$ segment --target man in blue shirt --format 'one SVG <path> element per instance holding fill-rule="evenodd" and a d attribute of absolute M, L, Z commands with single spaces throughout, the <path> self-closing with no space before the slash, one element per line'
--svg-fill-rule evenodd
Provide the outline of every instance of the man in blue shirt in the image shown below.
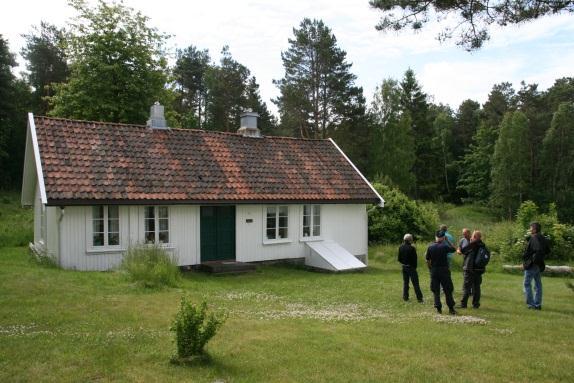
<path fill-rule="evenodd" d="M 425 258 L 430 271 L 431 282 L 430 287 L 434 297 L 434 306 L 438 313 L 442 313 L 442 305 L 440 297 L 441 286 L 444 292 L 447 306 L 449 307 L 449 314 L 456 315 L 455 307 L 455 302 L 453 298 L 453 284 L 450 272 L 447 253 L 456 252 L 453 245 L 445 236 L 445 231 L 439 230 L 435 236 L 435 242 L 428 247 Z"/>
<path fill-rule="evenodd" d="M 444 232 L 446 238 L 453 246 L 455 242 L 455 239 L 453 235 L 448 231 L 448 229 L 447 225 L 442 224 L 439 229 L 439 230 Z M 447 254 L 449 268 L 450 267 L 452 266 L 452 262 L 454 255 L 454 251 Z"/>

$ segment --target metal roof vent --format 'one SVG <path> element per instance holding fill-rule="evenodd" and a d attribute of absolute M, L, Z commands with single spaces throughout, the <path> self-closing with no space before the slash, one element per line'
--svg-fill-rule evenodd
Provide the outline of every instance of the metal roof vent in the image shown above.
<path fill-rule="evenodd" d="M 164 115 L 164 107 L 157 100 L 150 108 L 150 118 L 147 122 L 147 126 L 152 128 L 159 129 L 168 129 L 166 121 Z"/>
<path fill-rule="evenodd" d="M 250 109 L 246 109 L 240 116 L 240 127 L 237 132 L 239 134 L 245 137 L 261 137 L 261 133 L 257 126 L 257 122 L 259 115 L 257 112 L 254 112 Z"/>

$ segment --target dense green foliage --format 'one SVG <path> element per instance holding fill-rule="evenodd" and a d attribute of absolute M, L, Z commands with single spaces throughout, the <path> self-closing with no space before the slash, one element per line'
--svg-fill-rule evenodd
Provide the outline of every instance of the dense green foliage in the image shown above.
<path fill-rule="evenodd" d="M 70 74 L 67 82 L 55 85 L 55 94 L 50 98 L 51 108 L 50 115 L 89 120 L 132 123 L 145 123 L 149 116 L 149 108 L 157 100 L 164 101 L 166 97 L 164 87 L 167 80 L 167 63 L 163 53 L 163 47 L 166 36 L 160 33 L 154 28 L 148 26 L 148 18 L 121 3 L 108 3 L 100 0 L 95 8 L 91 8 L 82 0 L 74 0 L 69 3 L 79 13 L 76 22 L 70 25 L 70 32 L 67 37 L 66 53 L 70 61 Z"/>
<path fill-rule="evenodd" d="M 129 248 L 123 258 L 121 266 L 121 270 L 126 273 L 130 281 L 134 282 L 148 288 L 156 288 L 166 286 L 173 287 L 177 286 L 180 280 L 180 272 L 175 257 L 171 255 L 164 249 L 157 245 L 140 245 Z"/>
<path fill-rule="evenodd" d="M 0 247 L 17 246 L 26 246 L 33 238 L 33 213 L 31 209 L 24 209 L 19 206 L 20 196 L 15 193 L 0 193 Z"/>
<path fill-rule="evenodd" d="M 434 17 L 444 25 L 442 30 L 438 35 L 439 40 L 443 41 L 451 38 L 456 35 L 456 43 L 469 51 L 481 48 L 484 42 L 490 39 L 489 28 L 492 24 L 500 26 L 523 23 L 550 14 L 554 14 L 562 12 L 574 12 L 574 1 L 568 0 L 542 0 L 520 1 L 494 0 L 447 0 L 437 1 L 417 0 L 413 1 L 397 0 L 369 0 L 370 6 L 383 12 L 383 17 L 376 26 L 377 30 L 390 31 L 396 31 L 408 28 L 419 30 Z"/>
<path fill-rule="evenodd" d="M 377 206 L 371 206 L 368 211 L 369 229 L 369 241 L 372 243 L 395 243 L 400 242 L 406 233 L 411 233 L 416 238 L 423 238 L 428 239 L 433 237 L 438 225 L 438 213 L 434 204 L 417 202 L 410 199 L 398 189 L 386 186 L 376 182 L 373 186 L 385 198 L 385 205 L 382 209 Z"/>
<path fill-rule="evenodd" d="M 541 232 L 549 240 L 551 251 L 546 261 L 557 261 L 562 262 L 574 260 L 574 225 L 560 223 L 555 205 L 551 204 L 546 212 L 542 212 L 534 202 L 530 201 L 525 201 L 517 211 L 516 218 L 511 231 L 507 233 L 507 236 L 500 245 L 500 253 L 504 261 L 520 263 L 529 237 L 529 227 L 530 223 L 536 221 L 540 223 L 542 228 Z"/>
<path fill-rule="evenodd" d="M 192 303 L 189 299 L 185 297 L 181 297 L 180 308 L 170 329 L 175 333 L 175 338 L 177 349 L 177 356 L 181 361 L 205 353 L 205 347 L 209 340 L 215 336 L 218 330 L 224 322 L 224 317 L 208 311 L 207 303 L 204 301 L 198 305 Z"/>

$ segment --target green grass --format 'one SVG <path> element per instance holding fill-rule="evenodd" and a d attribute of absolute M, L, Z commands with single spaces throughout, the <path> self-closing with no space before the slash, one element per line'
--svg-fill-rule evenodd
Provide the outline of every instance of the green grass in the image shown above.
<path fill-rule="evenodd" d="M 493 273 L 485 274 L 483 304 L 480 310 L 465 309 L 462 314 L 484 320 L 485 324 L 437 322 L 438 318 L 452 318 L 433 314 L 427 271 L 421 270 L 421 281 L 427 304 L 401 302 L 401 277 L 396 264 L 374 260 L 366 273 L 336 275 L 310 272 L 292 267 L 266 266 L 251 275 L 216 277 L 195 273 L 185 275 L 181 288 L 147 291 L 129 283 L 117 273 L 79 272 L 44 268 L 29 262 L 24 248 L 3 248 L 0 254 L 0 381 L 213 381 L 217 379 L 236 382 L 273 381 L 499 381 L 572 381 L 574 357 L 574 295 L 561 278 L 544 278 L 544 309 L 540 313 L 526 310 L 522 301 L 521 276 Z M 228 311 L 229 319 L 207 348 L 212 361 L 190 366 L 176 366 L 168 363 L 175 350 L 169 327 L 177 310 L 181 294 L 188 294 L 195 303 L 204 298 L 214 307 Z M 459 298 L 460 273 L 453 274 Z"/>
<path fill-rule="evenodd" d="M 77 272 L 43 267 L 30 261 L 26 247 L 0 247 L 0 382 L 135 381 L 158 382 L 364 382 L 397 381 L 452 382 L 529 381 L 574 381 L 574 293 L 563 278 L 544 278 L 544 306 L 541 312 L 527 310 L 523 303 L 520 276 L 500 273 L 494 268 L 484 275 L 482 307 L 478 310 L 461 310 L 462 316 L 435 315 L 432 308 L 428 273 L 422 265 L 419 270 L 426 304 L 401 301 L 402 283 L 394 246 L 371 248 L 371 265 L 365 273 L 331 274 L 310 272 L 296 267 L 262 265 L 255 274 L 215 277 L 198 273 L 186 273 L 179 287 L 150 291 L 129 282 L 117 272 Z M 169 360 L 175 352 L 174 336 L 169 330 L 183 293 L 196 303 L 205 298 L 213 308 L 227 311 L 228 320 L 207 347 L 211 359 L 190 366 L 170 364 Z M 454 272 L 455 298 L 460 299 L 461 272 Z"/>
<path fill-rule="evenodd" d="M 0 247 L 11 246 L 24 246 L 28 244 L 33 236 L 33 213 L 32 209 L 22 209 L 20 206 L 20 195 L 14 192 L 10 193 L 4 192 L 0 194 Z"/>

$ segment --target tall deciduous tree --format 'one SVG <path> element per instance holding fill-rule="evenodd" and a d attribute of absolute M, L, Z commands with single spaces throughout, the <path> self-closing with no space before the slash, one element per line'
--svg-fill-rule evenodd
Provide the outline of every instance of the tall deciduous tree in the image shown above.
<path fill-rule="evenodd" d="M 520 0 L 516 1 L 500 0 L 442 0 L 438 1 L 420 0 L 370 0 L 370 6 L 383 12 L 383 17 L 376 28 L 385 31 L 395 31 L 410 28 L 414 30 L 420 30 L 434 16 L 445 25 L 437 37 L 442 41 L 451 38 L 456 35 L 457 44 L 469 51 L 479 49 L 490 37 L 488 30 L 492 24 L 503 26 L 524 23 L 546 15 L 564 12 L 574 12 L 574 1 L 568 0 Z M 445 20 L 445 17 L 455 14 L 455 18 Z"/>
<path fill-rule="evenodd" d="M 27 62 L 26 66 L 27 70 L 25 77 L 29 85 L 33 88 L 32 99 L 32 111 L 38 114 L 45 115 L 49 109 L 47 98 L 53 95 L 53 84 L 64 83 L 66 80 L 69 72 L 65 50 L 65 31 L 51 24 L 42 21 L 38 27 L 34 27 L 32 32 L 24 36 L 26 40 L 26 44 L 21 51 L 22 56 Z"/>
<path fill-rule="evenodd" d="M 187 49 L 177 51 L 177 59 L 173 72 L 174 78 L 176 85 L 176 110 L 179 114 L 181 119 L 181 126 L 188 128 L 197 128 L 201 129 L 205 123 L 206 115 L 208 89 L 207 80 L 207 74 L 210 68 L 210 58 L 208 50 L 200 50 L 191 44 Z"/>
<path fill-rule="evenodd" d="M 560 104 L 552 119 L 551 126 L 546 135 L 543 142 L 542 161 L 542 173 L 547 185 L 548 195 L 549 199 L 556 202 L 559 208 L 559 212 L 568 220 L 574 220 L 574 172 L 574 103 L 570 102 L 565 102 Z"/>
<path fill-rule="evenodd" d="M 530 164 L 530 158 L 528 142 L 528 136 L 529 130 L 527 117 L 523 112 L 519 111 L 508 112 L 504 117 L 500 127 L 500 132 L 495 146 L 492 167 L 492 200 L 493 204 L 503 209 L 511 217 L 516 208 L 526 199 L 528 195 Z"/>
<path fill-rule="evenodd" d="M 351 64 L 346 61 L 346 52 L 337 46 L 337 41 L 330 29 L 320 20 L 312 20 L 305 18 L 298 28 L 293 29 L 294 37 L 289 39 L 289 48 L 282 53 L 282 57 L 285 74 L 283 78 L 273 82 L 278 86 L 281 93 L 276 101 L 281 117 L 281 123 L 285 129 L 292 130 L 297 136 L 309 138 L 323 138 L 330 137 L 337 128 L 355 114 L 355 109 L 364 107 L 364 100 L 361 89 L 354 84 L 356 76 L 350 72 Z"/>
<path fill-rule="evenodd" d="M 371 173 L 384 182 L 393 184 L 406 193 L 413 193 L 415 178 L 412 171 L 415 160 L 415 148 L 410 115 L 401 111 L 401 90 L 397 81 L 393 79 L 385 79 L 375 92 L 370 112 L 375 121 L 374 137 L 371 143 Z"/>
<path fill-rule="evenodd" d="M 72 118 L 118 122 L 145 123 L 149 115 L 149 107 L 157 100 L 163 101 L 166 96 L 166 61 L 163 55 L 163 47 L 166 36 L 148 25 L 148 18 L 140 13 L 119 3 L 107 3 L 101 0 L 92 9 L 82 0 L 71 0 L 70 4 L 79 12 L 76 21 L 70 25 L 69 43 L 67 53 L 71 63 L 71 73 L 67 83 L 57 85 L 55 94 L 50 100 L 52 107 L 51 115 Z"/>

